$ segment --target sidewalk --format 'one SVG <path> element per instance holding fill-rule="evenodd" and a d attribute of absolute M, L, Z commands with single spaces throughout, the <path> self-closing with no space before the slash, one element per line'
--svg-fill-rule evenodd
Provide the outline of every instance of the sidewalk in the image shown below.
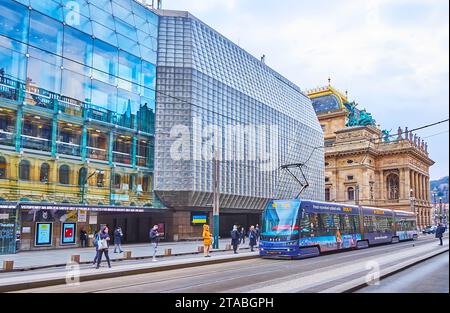
<path fill-rule="evenodd" d="M 30 251 L 20 252 L 16 254 L 4 255 L 0 255 L 0 272 L 4 260 L 10 260 L 14 261 L 14 269 L 22 269 L 65 264 L 70 260 L 72 255 L 80 255 L 80 263 L 92 261 L 95 256 L 96 252 L 95 248 L 91 247 L 89 248 L 82 248 L 36 251 Z M 157 256 L 163 256 L 166 249 L 172 249 L 172 255 L 198 253 L 198 247 L 203 245 L 203 241 L 196 241 L 194 242 L 167 242 L 159 244 L 158 249 Z M 152 252 L 150 243 L 146 244 L 122 245 L 123 251 L 131 251 L 133 258 L 146 257 L 150 257 Z M 109 253 L 111 260 L 124 259 L 124 253 L 114 253 L 114 247 L 110 246 Z M 219 250 L 210 249 L 212 252 L 217 251 L 224 251 L 228 243 L 229 245 L 232 239 L 223 239 L 219 241 Z M 243 249 L 248 249 L 248 241 L 239 248 Z"/>

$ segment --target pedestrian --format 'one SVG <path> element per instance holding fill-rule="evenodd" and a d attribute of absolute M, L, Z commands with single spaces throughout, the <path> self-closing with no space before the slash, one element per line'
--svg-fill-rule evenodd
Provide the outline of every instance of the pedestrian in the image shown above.
<path fill-rule="evenodd" d="M 439 238 L 440 242 L 440 246 L 443 246 L 443 235 L 445 232 L 446 231 L 446 227 L 444 226 L 440 223 L 439 223 L 435 234 L 436 238 Z"/>
<path fill-rule="evenodd" d="M 99 245 L 100 235 L 100 231 L 98 231 L 94 234 L 94 238 L 93 243 L 96 250 L 96 253 L 93 261 L 93 265 L 96 265 L 98 259 L 99 251 L 98 249 Z"/>
<path fill-rule="evenodd" d="M 154 227 L 150 230 L 149 235 L 150 240 L 153 250 L 153 257 L 152 261 L 155 262 L 157 261 L 156 256 L 159 239 L 158 225 L 154 225 Z"/>
<path fill-rule="evenodd" d="M 203 235 L 202 233 L 204 248 L 204 257 L 210 257 L 209 251 L 212 244 L 212 236 L 210 230 L 209 225 L 203 225 Z"/>
<path fill-rule="evenodd" d="M 254 246 L 256 246 L 257 242 L 257 234 L 254 226 L 252 225 L 249 230 L 248 235 L 249 241 L 249 245 L 252 253 L 253 251 L 254 253 Z"/>
<path fill-rule="evenodd" d="M 87 233 L 84 229 L 83 227 L 80 231 L 79 240 L 80 238 L 80 246 L 83 248 L 87 247 L 87 237 L 88 239 Z"/>
<path fill-rule="evenodd" d="M 256 235 L 257 245 L 259 245 L 260 237 L 260 231 L 259 224 L 256 224 L 255 231 Z"/>
<path fill-rule="evenodd" d="M 242 227 L 240 233 L 240 244 L 245 244 L 245 238 L 246 236 L 244 227 Z"/>
<path fill-rule="evenodd" d="M 106 259 L 108 263 L 108 267 L 111 268 L 110 260 L 108 252 L 110 237 L 108 232 L 109 230 L 107 226 L 103 226 L 99 234 L 98 248 L 97 269 L 101 266 L 100 265 L 102 259 L 102 255 L 105 254 Z"/>
<path fill-rule="evenodd" d="M 121 240 L 123 236 L 123 234 L 122 230 L 120 226 L 118 226 L 114 232 L 114 245 L 115 243 L 114 253 L 117 253 L 117 249 L 119 249 L 119 253 L 122 253 L 123 251 L 121 247 Z"/>
<path fill-rule="evenodd" d="M 233 247 L 234 254 L 237 254 L 237 251 L 239 243 L 239 239 L 240 237 L 238 229 L 236 225 L 235 226 L 234 224 L 233 229 L 231 232 L 231 239 L 232 239 L 231 243 Z"/>

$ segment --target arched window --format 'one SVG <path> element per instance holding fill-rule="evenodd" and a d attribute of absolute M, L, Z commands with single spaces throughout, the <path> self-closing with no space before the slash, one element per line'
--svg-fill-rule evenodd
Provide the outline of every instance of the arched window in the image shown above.
<path fill-rule="evenodd" d="M 350 201 L 354 201 L 355 199 L 355 189 L 353 187 L 349 187 L 347 190 L 348 200 Z"/>
<path fill-rule="evenodd" d="M 391 200 L 398 200 L 399 198 L 399 176 L 395 174 L 391 174 L 387 176 L 387 184 L 386 182 L 387 187 L 387 191 L 388 199 Z"/>
<path fill-rule="evenodd" d="M 96 175 L 97 179 L 97 187 L 104 187 L 104 174 L 105 173 L 101 172 Z"/>
<path fill-rule="evenodd" d="M 48 163 L 43 163 L 40 168 L 40 182 L 46 183 L 49 182 L 49 173 L 50 167 Z"/>
<path fill-rule="evenodd" d="M 85 167 L 81 167 L 78 174 L 78 185 L 81 187 L 87 183 L 86 181 L 87 177 L 87 170 Z"/>
<path fill-rule="evenodd" d="M 326 188 L 325 191 L 325 201 L 328 201 L 326 202 L 330 201 L 330 188 Z"/>
<path fill-rule="evenodd" d="M 0 179 L 2 179 L 6 178 L 7 172 L 6 173 L 7 167 L 6 159 L 4 157 L 0 157 Z"/>
<path fill-rule="evenodd" d="M 59 183 L 64 185 L 68 185 L 70 182 L 70 167 L 67 165 L 61 165 L 59 169 Z"/>
<path fill-rule="evenodd" d="M 29 181 L 30 179 L 30 162 L 27 160 L 22 160 L 19 164 L 19 179 L 22 180 Z"/>
<path fill-rule="evenodd" d="M 113 184 L 113 188 L 118 189 L 120 189 L 121 183 L 121 175 L 119 174 L 115 174 L 114 177 Z"/>

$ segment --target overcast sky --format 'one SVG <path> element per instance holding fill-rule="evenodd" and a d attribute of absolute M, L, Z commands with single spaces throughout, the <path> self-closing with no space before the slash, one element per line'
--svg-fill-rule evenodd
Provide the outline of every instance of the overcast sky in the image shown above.
<path fill-rule="evenodd" d="M 342 91 L 348 90 L 349 97 L 371 113 L 383 129 L 396 131 L 399 126 L 407 126 L 411 129 L 449 118 L 449 0 L 314 0 L 163 0 L 163 8 L 188 11 L 257 57 L 266 54 L 266 63 L 305 90 L 327 84 L 327 78 L 331 77 L 333 86 Z M 432 180 L 449 175 L 449 124 L 445 123 L 439 126 L 419 131 L 418 135 L 428 139 L 430 156 L 436 163 L 430 170 Z"/>

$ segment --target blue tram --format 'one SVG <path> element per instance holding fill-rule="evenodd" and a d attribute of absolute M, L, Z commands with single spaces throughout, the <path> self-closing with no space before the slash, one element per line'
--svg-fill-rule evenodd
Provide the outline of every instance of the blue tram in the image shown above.
<path fill-rule="evenodd" d="M 418 236 L 415 215 L 410 212 L 333 203 L 295 199 L 297 200 L 273 200 L 269 202 L 263 214 L 263 220 L 260 241 L 260 256 L 265 257 L 277 257 L 300 258 L 320 255 L 321 252 L 333 251 L 353 248 L 362 249 L 373 245 L 385 243 L 395 243 L 406 240 L 416 240 Z"/>

